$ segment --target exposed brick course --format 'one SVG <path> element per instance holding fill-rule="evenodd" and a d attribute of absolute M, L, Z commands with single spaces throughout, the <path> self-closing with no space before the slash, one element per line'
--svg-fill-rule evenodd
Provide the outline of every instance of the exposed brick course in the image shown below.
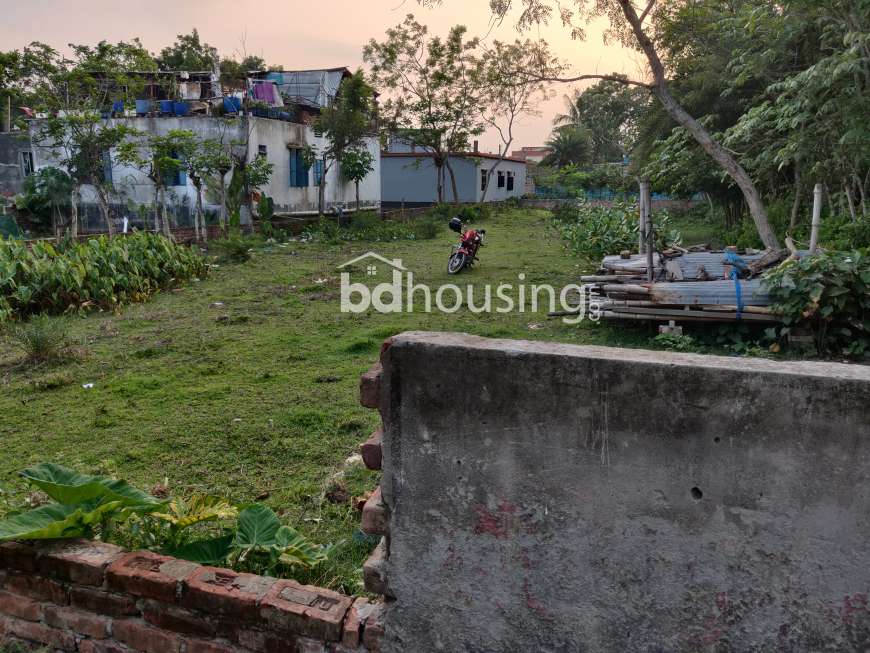
<path fill-rule="evenodd" d="M 360 399 L 360 404 L 367 408 L 377 409 L 380 404 L 380 382 L 383 368 L 379 362 L 360 377 L 359 389 Z"/>
<path fill-rule="evenodd" d="M 232 615 L 236 618 L 251 621 L 256 620 L 258 615 L 258 603 L 276 580 L 271 578 L 242 573 L 237 573 L 230 570 L 210 567 L 203 567 L 186 579 L 181 604 L 187 608 L 219 615 Z"/>
<path fill-rule="evenodd" d="M 381 470 L 382 466 L 382 449 L 383 431 L 379 428 L 364 442 L 360 446 L 360 453 L 367 468 L 373 470 Z"/>
<path fill-rule="evenodd" d="M 176 601 L 179 589 L 179 582 L 183 580 L 199 569 L 199 565 L 144 551 L 128 553 L 109 566 L 106 572 L 107 586 L 112 590 L 171 603 Z"/>
<path fill-rule="evenodd" d="M 302 585 L 290 580 L 282 580 L 276 582 L 261 603 L 260 612 L 270 626 L 290 631 L 302 635 L 329 641 L 340 641 L 344 618 L 352 603 L 350 598 L 322 588 Z"/>
<path fill-rule="evenodd" d="M 37 560 L 37 568 L 44 575 L 84 585 L 99 586 L 103 584 L 105 568 L 124 554 L 123 548 L 109 544 L 84 540 L 53 542 L 51 544 L 39 547 L 39 556 Z"/>
<path fill-rule="evenodd" d="M 389 514 L 387 506 L 383 503 L 380 485 L 372 494 L 364 506 L 362 514 L 361 529 L 364 533 L 375 535 L 387 535 L 389 532 Z"/>

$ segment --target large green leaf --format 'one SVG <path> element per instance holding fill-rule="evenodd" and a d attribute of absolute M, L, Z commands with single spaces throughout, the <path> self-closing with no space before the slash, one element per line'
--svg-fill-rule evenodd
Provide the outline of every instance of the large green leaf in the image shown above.
<path fill-rule="evenodd" d="M 92 501 L 80 504 L 61 504 L 53 503 L 38 507 L 28 512 L 15 515 L 0 522 L 0 541 L 9 540 L 25 540 L 71 538 L 86 535 L 92 526 L 100 522 L 107 513 L 123 508 L 119 501 L 100 504 Z"/>
<path fill-rule="evenodd" d="M 262 504 L 256 504 L 241 510 L 238 520 L 238 528 L 234 544 L 237 548 L 252 548 L 273 546 L 276 542 L 276 536 L 281 526 L 279 519 L 272 510 Z"/>
<path fill-rule="evenodd" d="M 235 535 L 231 533 L 227 535 L 212 539 L 196 541 L 175 549 L 168 551 L 169 555 L 201 564 L 216 565 L 222 564 L 230 553 Z"/>
<path fill-rule="evenodd" d="M 316 566 L 326 560 L 327 552 L 321 547 L 314 545 L 298 532 L 288 526 L 281 526 L 276 535 L 276 547 L 281 550 L 280 559 L 283 564 L 308 568 Z"/>
<path fill-rule="evenodd" d="M 160 500 L 130 485 L 126 481 L 78 473 L 63 466 L 51 463 L 44 463 L 22 470 L 21 476 L 38 487 L 52 498 L 62 504 L 75 504 L 98 499 L 103 502 L 116 501 L 126 506 L 156 506 L 162 504 Z"/>

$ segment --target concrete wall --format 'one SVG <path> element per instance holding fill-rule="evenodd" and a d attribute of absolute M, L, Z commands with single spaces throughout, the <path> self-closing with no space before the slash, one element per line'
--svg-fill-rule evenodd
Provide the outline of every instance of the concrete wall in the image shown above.
<path fill-rule="evenodd" d="M 382 355 L 383 370 L 363 377 L 363 405 L 379 405 L 383 419 L 383 471 L 380 530 L 389 534 L 376 570 L 385 592 L 396 597 L 386 615 L 386 651 L 551 652 L 610 651 L 864 651 L 870 647 L 870 460 L 870 368 L 855 365 L 785 362 L 485 339 L 461 335 L 413 333 L 394 337 Z"/>
<path fill-rule="evenodd" d="M 0 194 L 13 195 L 21 192 L 24 177 L 22 167 L 21 152 L 30 151 L 30 141 L 28 132 L 15 131 L 11 132 L 0 133 Z"/>
<path fill-rule="evenodd" d="M 431 156 L 398 155 L 386 153 L 381 155 L 381 201 L 388 206 L 397 206 L 403 203 L 407 206 L 433 204 L 437 202 L 436 168 Z M 480 170 L 492 167 L 497 161 L 493 159 L 469 156 L 468 158 L 451 157 L 450 161 L 455 174 L 460 202 L 479 202 L 482 196 Z M 506 187 L 497 188 L 497 172 L 491 179 L 491 185 L 485 201 L 502 201 L 510 197 L 521 197 L 525 190 L 525 163 L 504 161 L 498 166 L 499 170 L 515 172 L 514 191 L 508 192 Z M 445 170 L 444 201 L 453 201 L 453 196 L 450 175 Z"/>

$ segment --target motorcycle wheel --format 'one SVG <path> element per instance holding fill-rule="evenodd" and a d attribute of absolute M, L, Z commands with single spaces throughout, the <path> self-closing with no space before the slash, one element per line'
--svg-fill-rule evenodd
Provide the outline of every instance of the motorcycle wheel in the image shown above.
<path fill-rule="evenodd" d="M 466 255 L 460 252 L 455 252 L 449 257 L 447 269 L 449 275 L 457 274 L 465 267 L 467 259 Z"/>

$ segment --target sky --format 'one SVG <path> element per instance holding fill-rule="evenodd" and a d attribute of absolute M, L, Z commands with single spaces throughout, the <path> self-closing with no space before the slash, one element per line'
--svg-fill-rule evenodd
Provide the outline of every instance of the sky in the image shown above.
<path fill-rule="evenodd" d="M 19 49 L 34 40 L 42 41 L 62 51 L 69 42 L 93 44 L 101 40 L 118 41 L 139 37 L 147 49 L 155 52 L 175 41 L 176 35 L 198 28 L 202 40 L 217 48 L 223 57 L 237 52 L 262 56 L 269 65 L 279 64 L 290 70 L 344 66 L 354 69 L 362 64 L 362 47 L 371 38 L 382 40 L 386 29 L 401 22 L 408 12 L 430 27 L 430 33 L 445 34 L 452 25 L 464 24 L 470 35 L 502 40 L 530 37 L 546 39 L 554 52 L 570 64 L 574 73 L 623 73 L 636 78 L 644 74 L 637 55 L 616 45 L 606 46 L 602 38 L 603 22 L 589 25 L 585 41 L 572 41 L 568 30 L 556 22 L 524 35 L 518 34 L 510 17 L 499 26 L 492 26 L 487 0 L 444 0 L 440 6 L 425 9 L 414 0 L 261 0 L 253 3 L 236 0 L 151 0 L 141 3 L 120 3 L 115 0 L 0 0 L 0 50 Z M 517 129 L 513 148 L 543 144 L 551 130 L 553 117 L 564 109 L 564 96 L 591 83 L 553 85 L 551 98 L 539 104 L 540 115 L 525 117 Z M 500 142 L 495 134 L 489 132 L 480 137 L 482 151 L 496 151 Z"/>

